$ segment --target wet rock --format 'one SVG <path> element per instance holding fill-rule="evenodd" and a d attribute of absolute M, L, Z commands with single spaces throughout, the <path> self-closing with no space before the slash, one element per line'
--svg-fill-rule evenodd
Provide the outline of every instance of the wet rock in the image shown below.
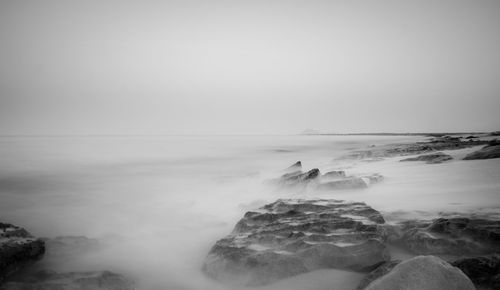
<path fill-rule="evenodd" d="M 468 276 L 477 287 L 483 289 L 500 289 L 500 255 L 492 255 L 490 256 L 484 256 L 464 258 L 455 261 L 451 264 L 464 272 L 464 274 Z"/>
<path fill-rule="evenodd" d="M 316 179 L 320 174 L 320 173 L 319 169 L 313 169 L 305 173 L 300 172 L 302 171 L 297 171 L 285 174 L 281 176 L 278 182 L 278 184 L 291 186 L 305 184 Z"/>
<path fill-rule="evenodd" d="M 20 280 L 10 281 L 0 287 L 1 290 L 81 290 L 135 290 L 134 283 L 130 280 L 121 275 L 107 271 L 99 272 L 81 272 L 59 273 L 48 271 L 40 271 L 30 276 L 24 277 Z"/>
<path fill-rule="evenodd" d="M 45 246 L 42 240 L 34 237 L 24 229 L 10 224 L 0 223 L 0 283 L 3 281 L 9 276 L 30 264 L 36 261 L 42 257 L 45 251 Z"/>
<path fill-rule="evenodd" d="M 367 188 L 371 184 L 380 182 L 384 179 L 382 175 L 378 174 L 371 174 L 373 175 L 359 176 L 351 176 L 340 179 L 335 180 L 322 183 L 318 185 L 318 189 L 323 190 L 335 190 L 352 189 L 356 189 Z"/>
<path fill-rule="evenodd" d="M 363 178 L 359 177 L 349 177 L 351 178 L 347 178 L 339 180 L 331 181 L 323 183 L 318 186 L 318 189 L 323 190 L 333 190 L 348 189 L 352 189 L 367 188 L 368 184 Z"/>
<path fill-rule="evenodd" d="M 471 135 L 469 136 L 467 136 L 466 139 L 474 139 L 478 138 L 478 137 Z"/>
<path fill-rule="evenodd" d="M 332 200 L 279 200 L 254 211 L 247 212 L 237 224 L 231 234 L 217 242 L 208 254 L 203 269 L 210 276 L 217 280 L 232 284 L 254 286 L 268 284 L 281 279 L 322 268 L 336 268 L 360 271 L 369 271 L 383 262 L 389 260 L 389 254 L 383 242 L 385 238 L 383 228 L 384 220 L 380 213 L 365 204 Z"/>
<path fill-rule="evenodd" d="M 475 288 L 470 279 L 460 270 L 441 259 L 434 256 L 419 256 L 403 262 L 397 265 L 388 273 L 369 284 L 366 290 L 398 290 L 402 289 L 409 290 L 474 290 Z"/>
<path fill-rule="evenodd" d="M 394 260 L 392 261 L 384 262 L 374 270 L 367 274 L 360 283 L 357 288 L 357 290 L 361 290 L 366 288 L 370 283 L 379 278 L 385 275 L 391 271 L 395 266 L 401 262 L 400 260 Z"/>
<path fill-rule="evenodd" d="M 337 171 L 331 171 L 326 173 L 322 175 L 322 179 L 326 180 L 331 179 L 345 178 L 346 176 L 346 175 L 345 171 L 339 170 L 335 170 Z"/>
<path fill-rule="evenodd" d="M 408 158 L 400 160 L 401 162 L 410 161 L 424 161 L 428 164 L 437 164 L 446 161 L 454 159 L 449 155 L 439 152 L 438 153 L 422 155 L 412 158 Z"/>
<path fill-rule="evenodd" d="M 465 160 L 487 159 L 500 158 L 500 145 L 489 145 L 491 146 L 486 146 L 483 148 L 477 151 L 471 153 L 467 155 L 464 159 Z"/>
<path fill-rule="evenodd" d="M 401 236 L 399 239 L 403 245 L 413 252 L 419 254 L 447 254 L 456 255 L 477 254 L 475 255 L 494 253 L 500 251 L 500 221 L 481 219 L 457 218 L 440 218 L 430 222 L 405 222 L 400 230 Z M 399 240 L 396 237 L 392 240 Z"/>

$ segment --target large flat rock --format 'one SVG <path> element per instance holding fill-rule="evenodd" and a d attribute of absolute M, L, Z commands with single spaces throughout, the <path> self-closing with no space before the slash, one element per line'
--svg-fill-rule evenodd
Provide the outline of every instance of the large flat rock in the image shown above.
<path fill-rule="evenodd" d="M 269 204 L 255 211 L 247 212 L 237 224 L 231 234 L 216 242 L 206 258 L 204 270 L 209 276 L 226 283 L 252 286 L 268 284 L 281 279 L 322 268 L 335 268 L 359 271 L 370 271 L 383 262 L 389 260 L 389 254 L 384 244 L 385 232 L 382 226 L 384 220 L 380 213 L 363 203 L 332 200 L 309 200 L 285 199 Z"/>
<path fill-rule="evenodd" d="M 500 145 L 495 145 L 491 146 L 486 146 L 483 148 L 477 151 L 471 153 L 467 155 L 464 159 L 465 160 L 487 159 L 500 158 Z"/>
<path fill-rule="evenodd" d="M 12 224 L 0 223 L 0 284 L 9 276 L 30 264 L 36 261 L 42 257 L 45 251 L 45 246 L 42 240 L 34 237 L 24 229 L 13 225 Z"/>

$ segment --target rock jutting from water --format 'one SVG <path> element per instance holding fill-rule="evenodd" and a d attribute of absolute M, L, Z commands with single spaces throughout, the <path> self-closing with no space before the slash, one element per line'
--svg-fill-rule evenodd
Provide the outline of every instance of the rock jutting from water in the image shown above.
<path fill-rule="evenodd" d="M 471 153 L 467 155 L 464 159 L 465 160 L 487 159 L 500 158 L 500 145 L 489 145 L 491 146 L 486 146 L 483 148 L 477 151 Z"/>
<path fill-rule="evenodd" d="M 451 265 L 445 261 L 435 256 L 418 256 L 400 263 L 384 275 L 370 283 L 365 289 L 368 290 L 399 290 L 403 289 L 408 290 L 476 290 L 470 279 L 459 269 Z"/>
<path fill-rule="evenodd" d="M 216 280 L 230 284 L 253 286 L 264 285 L 292 276 L 322 268 L 335 268 L 359 271 L 370 271 L 383 262 L 390 260 L 390 256 L 383 242 L 385 238 L 384 220 L 380 213 L 364 203 L 333 200 L 313 200 L 285 199 L 266 205 L 256 211 L 247 212 L 237 224 L 231 234 L 216 242 L 208 254 L 203 268 L 205 273 Z"/>
<path fill-rule="evenodd" d="M 436 164 L 451 160 L 454 159 L 449 155 L 445 154 L 441 152 L 438 152 L 438 153 L 422 155 L 412 158 L 408 158 L 400 160 L 401 162 L 410 161 L 424 161 L 428 164 Z"/>
<path fill-rule="evenodd" d="M 0 223 L 0 284 L 9 276 L 14 273 L 40 259 L 43 255 L 45 251 L 45 247 L 44 242 L 40 239 L 33 237 L 29 232 L 22 228 L 6 223 Z"/>

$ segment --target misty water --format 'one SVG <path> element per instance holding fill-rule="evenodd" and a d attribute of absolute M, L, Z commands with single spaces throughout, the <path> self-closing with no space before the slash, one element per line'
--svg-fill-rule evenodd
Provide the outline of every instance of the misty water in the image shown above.
<path fill-rule="evenodd" d="M 99 239 L 102 247 L 50 267 L 58 271 L 109 270 L 127 275 L 136 281 L 139 289 L 235 289 L 220 284 L 205 276 L 201 270 L 205 256 L 216 241 L 229 233 L 244 213 L 280 198 L 331 198 L 365 202 L 383 213 L 389 222 L 404 218 L 433 218 L 441 212 L 450 213 L 454 212 L 497 215 L 500 207 L 500 159 L 465 161 L 459 160 L 477 147 L 445 152 L 455 157 L 452 162 L 431 165 L 418 162 L 398 163 L 399 157 L 372 162 L 336 159 L 352 150 L 392 143 L 419 141 L 425 137 L 337 136 L 92 136 L 88 137 L 0 137 L 0 221 L 20 225 L 39 237 L 82 236 Z M 385 176 L 385 180 L 366 189 L 324 192 L 281 190 L 266 185 L 265 181 L 280 176 L 282 169 L 301 159 L 304 169 L 318 168 L 323 172 L 340 169 L 350 173 L 379 173 Z M 363 274 L 337 270 L 321 270 L 287 279 L 261 289 L 354 289 Z M 403 257 L 408 254 L 394 250 L 393 254 Z"/>

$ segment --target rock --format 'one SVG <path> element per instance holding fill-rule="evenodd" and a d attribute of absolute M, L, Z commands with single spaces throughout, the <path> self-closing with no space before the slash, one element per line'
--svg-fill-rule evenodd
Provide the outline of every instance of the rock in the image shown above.
<path fill-rule="evenodd" d="M 363 203 L 347 202 L 335 200 L 310 200 L 290 199 L 277 201 L 261 208 L 257 211 L 247 212 L 237 224 L 231 234 L 217 242 L 208 254 L 203 268 L 205 273 L 217 280 L 231 284 L 254 286 L 268 284 L 281 279 L 322 268 L 337 268 L 358 271 L 370 271 L 381 263 L 389 260 L 389 254 L 383 242 L 385 238 L 383 228 L 384 220 L 380 213 Z"/>
<path fill-rule="evenodd" d="M 23 277 L 22 280 L 11 281 L 0 287 L 1 290 L 85 290 L 135 290 L 134 283 L 121 275 L 107 271 L 99 272 L 81 272 L 59 273 L 48 271 L 40 271 L 28 277 Z"/>
<path fill-rule="evenodd" d="M 452 160 L 453 158 L 449 155 L 440 152 L 432 154 L 422 155 L 412 158 L 408 158 L 400 160 L 401 162 L 408 161 L 426 161 L 427 164 L 434 164 L 441 163 L 445 161 Z"/>
<path fill-rule="evenodd" d="M 353 176 L 346 177 L 342 179 L 339 179 L 322 183 L 318 185 L 318 189 L 323 190 L 335 190 L 352 189 L 356 189 L 367 188 L 371 184 L 377 183 L 383 180 L 385 178 L 381 175 L 377 173 L 375 174 L 357 177 Z"/>
<path fill-rule="evenodd" d="M 477 151 L 471 153 L 467 155 L 464 159 L 465 160 L 487 159 L 500 158 L 500 145 L 489 145 L 491 146 L 486 146 L 483 148 Z"/>
<path fill-rule="evenodd" d="M 500 251 L 500 221 L 481 219 L 457 218 L 440 218 L 430 222 L 407 222 L 402 225 L 400 241 L 410 250 L 417 254 L 448 254 L 460 256 L 460 255 L 471 254 L 477 255 L 494 253 Z"/>
<path fill-rule="evenodd" d="M 478 138 L 478 137 L 471 135 L 465 138 L 468 139 L 474 139 Z"/>
<path fill-rule="evenodd" d="M 10 224 L 0 223 L 0 283 L 6 279 L 7 277 L 28 265 L 36 261 L 42 257 L 45 251 L 45 246 L 43 241 L 34 237 L 24 229 Z"/>
<path fill-rule="evenodd" d="M 359 177 L 349 177 L 351 178 L 347 178 L 339 180 L 331 181 L 323 183 L 318 186 L 318 189 L 323 190 L 333 190 L 348 189 L 352 189 L 367 188 L 368 184 L 363 178 Z"/>
<path fill-rule="evenodd" d="M 345 178 L 346 176 L 345 171 L 337 170 L 335 171 L 331 171 L 326 173 L 322 175 L 322 179 L 332 179 Z"/>
<path fill-rule="evenodd" d="M 289 167 L 286 169 L 285 170 L 289 172 L 301 171 L 302 170 L 302 166 L 301 161 L 297 161 L 297 162 L 293 164 Z"/>
<path fill-rule="evenodd" d="M 401 262 L 400 260 L 394 260 L 392 261 L 384 262 L 374 270 L 365 276 L 358 286 L 356 290 L 361 290 L 366 288 L 370 283 L 379 278 L 385 275 L 392 270 L 395 266 Z"/>
<path fill-rule="evenodd" d="M 98 240 L 85 237 L 86 236 L 61 236 L 56 238 L 48 239 L 49 238 L 42 239 L 45 241 L 46 251 L 45 255 L 44 260 L 51 259 L 49 260 L 68 259 L 72 259 L 76 256 L 79 256 L 83 254 L 96 251 L 100 248 L 100 244 Z"/>
<path fill-rule="evenodd" d="M 463 272 L 441 259 L 434 256 L 419 256 L 403 262 L 397 265 L 387 274 L 369 284 L 366 290 L 399 290 L 403 289 L 408 290 L 474 290 L 475 288 L 472 282 Z"/>
<path fill-rule="evenodd" d="M 297 171 L 285 174 L 279 178 L 279 179 L 278 183 L 282 185 L 294 186 L 295 185 L 302 185 L 314 180 L 320 175 L 320 173 L 319 169 L 313 169 L 305 173 L 300 172 L 302 171 Z"/>
<path fill-rule="evenodd" d="M 490 256 L 484 256 L 465 258 L 460 259 L 453 262 L 452 265 L 460 269 L 466 275 L 470 278 L 475 285 L 484 289 L 500 289 L 500 255 L 492 255 Z"/>

